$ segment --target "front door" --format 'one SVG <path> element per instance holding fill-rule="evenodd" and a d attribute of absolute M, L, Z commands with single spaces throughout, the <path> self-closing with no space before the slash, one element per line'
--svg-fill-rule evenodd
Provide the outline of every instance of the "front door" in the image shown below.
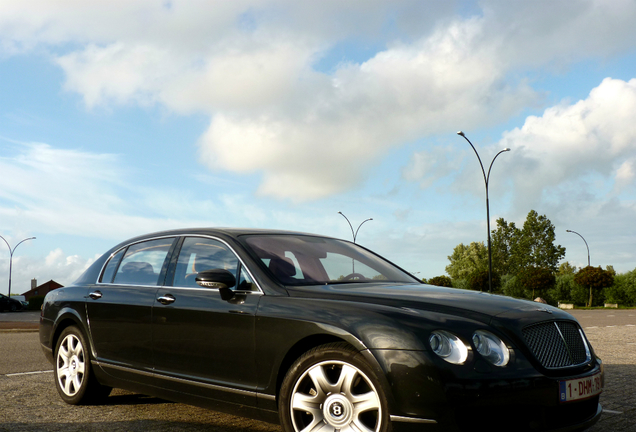
<path fill-rule="evenodd" d="M 260 291 L 251 289 L 254 285 L 245 271 L 241 271 L 240 262 L 232 250 L 222 241 L 204 237 L 186 237 L 175 264 L 173 286 L 159 289 L 153 310 L 153 331 L 155 372 L 160 384 L 171 389 L 228 402 L 253 404 L 257 382 L 254 354 L 255 350 L 254 332 L 256 311 L 260 297 Z M 234 288 L 235 298 L 223 301 L 217 289 L 203 288 L 197 285 L 195 280 L 197 272 L 211 269 L 225 269 L 234 274 L 238 282 Z"/>

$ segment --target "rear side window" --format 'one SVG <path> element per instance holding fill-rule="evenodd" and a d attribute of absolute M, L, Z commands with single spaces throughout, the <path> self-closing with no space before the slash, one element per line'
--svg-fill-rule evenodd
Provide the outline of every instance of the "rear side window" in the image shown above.
<path fill-rule="evenodd" d="M 115 273 L 118 267 L 122 257 L 126 249 L 122 249 L 110 259 L 99 281 L 101 283 L 112 283 Z"/>
<path fill-rule="evenodd" d="M 117 269 L 113 283 L 117 284 L 160 285 L 159 278 L 173 242 L 174 238 L 167 238 L 143 242 L 132 245 L 128 248 L 120 264 Z"/>

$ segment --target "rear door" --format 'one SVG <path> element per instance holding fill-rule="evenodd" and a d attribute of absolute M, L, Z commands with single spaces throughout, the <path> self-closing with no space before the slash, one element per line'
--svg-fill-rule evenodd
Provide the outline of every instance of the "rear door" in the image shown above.
<path fill-rule="evenodd" d="M 136 243 L 122 249 L 112 256 L 105 268 L 99 283 L 90 290 L 87 302 L 87 310 L 92 342 L 97 359 L 105 370 L 112 375 L 135 381 L 148 381 L 143 377 L 150 377 L 153 368 L 152 347 L 152 307 L 156 301 L 157 290 L 164 282 L 171 250 L 176 241 L 176 237 L 165 237 Z"/>
<path fill-rule="evenodd" d="M 185 238 L 177 259 L 173 261 L 171 273 L 173 281 L 166 281 L 173 286 L 159 289 L 153 310 L 153 332 L 155 369 L 160 385 L 176 390 L 229 402 L 251 405 L 255 403 L 255 392 L 257 383 L 254 354 L 255 350 L 254 332 L 256 311 L 261 294 L 237 256 L 227 244 L 217 239 L 193 236 Z M 210 269 L 224 269 L 230 271 L 238 281 L 236 286 L 232 287 L 235 295 L 233 299 L 223 301 L 217 289 L 203 288 L 197 285 L 195 280 L 197 272 Z"/>

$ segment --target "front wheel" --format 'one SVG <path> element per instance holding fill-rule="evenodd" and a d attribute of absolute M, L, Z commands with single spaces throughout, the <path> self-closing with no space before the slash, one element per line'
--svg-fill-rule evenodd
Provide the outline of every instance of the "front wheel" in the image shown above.
<path fill-rule="evenodd" d="M 348 432 L 387 432 L 391 430 L 386 399 L 377 379 L 360 353 L 344 343 L 322 345 L 306 353 L 297 360 L 287 373 L 281 387 L 279 412 L 284 430 L 290 432 L 333 432 L 337 431 Z"/>
<path fill-rule="evenodd" d="M 76 326 L 70 326 L 63 330 L 56 345 L 54 374 L 56 387 L 60 395 L 65 402 L 74 405 L 95 402 L 109 394 L 112 389 L 99 384 L 92 374 L 88 346 L 82 333 Z"/>

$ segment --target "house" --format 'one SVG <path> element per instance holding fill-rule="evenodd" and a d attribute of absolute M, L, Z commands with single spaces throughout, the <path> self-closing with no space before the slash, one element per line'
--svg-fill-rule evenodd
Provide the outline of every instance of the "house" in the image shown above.
<path fill-rule="evenodd" d="M 64 287 L 62 285 L 52 280 L 38 286 L 37 285 L 37 279 L 32 279 L 31 283 L 32 289 L 22 294 L 25 298 L 27 303 L 31 297 L 40 296 L 44 296 L 50 292 L 56 289 Z"/>

